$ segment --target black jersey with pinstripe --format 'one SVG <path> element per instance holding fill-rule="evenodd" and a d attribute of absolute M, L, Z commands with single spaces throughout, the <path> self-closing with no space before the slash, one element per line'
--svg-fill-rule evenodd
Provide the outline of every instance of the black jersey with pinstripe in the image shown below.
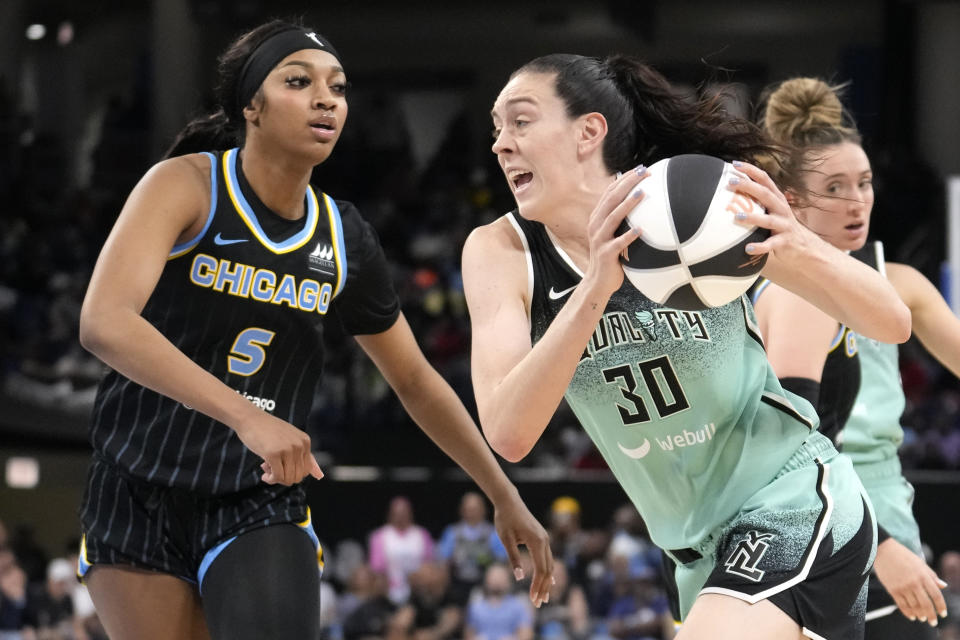
<path fill-rule="evenodd" d="M 303 429 L 323 368 L 322 328 L 327 316 L 335 316 L 349 334 L 368 334 L 387 330 L 399 315 L 399 304 L 377 236 L 353 205 L 307 189 L 305 218 L 293 221 L 275 215 L 258 198 L 243 176 L 238 149 L 210 154 L 211 205 L 204 228 L 195 238 L 174 247 L 156 286 L 141 315 L 192 360 L 265 411 Z M 189 489 L 209 496 L 235 492 L 260 484 L 260 459 L 245 447 L 232 429 L 189 407 L 135 383 L 113 370 L 100 382 L 89 436 L 97 454 L 127 475 L 159 485 Z"/>

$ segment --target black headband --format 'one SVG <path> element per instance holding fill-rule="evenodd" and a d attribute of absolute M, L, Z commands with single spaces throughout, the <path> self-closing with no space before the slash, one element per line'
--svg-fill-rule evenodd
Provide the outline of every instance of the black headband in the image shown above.
<path fill-rule="evenodd" d="M 282 60 L 294 52 L 305 49 L 316 49 L 329 52 L 339 60 L 340 56 L 330 42 L 321 35 L 298 27 L 278 32 L 260 43 L 249 56 L 241 71 L 237 85 L 236 103 L 238 114 L 249 103 L 271 70 Z"/>

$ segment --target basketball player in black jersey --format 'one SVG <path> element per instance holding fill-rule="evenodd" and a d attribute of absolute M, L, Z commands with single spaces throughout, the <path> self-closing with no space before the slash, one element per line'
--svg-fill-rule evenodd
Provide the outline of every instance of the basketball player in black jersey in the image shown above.
<path fill-rule="evenodd" d="M 322 370 L 322 327 L 330 315 L 359 341 L 422 429 L 472 476 L 496 506 L 496 526 L 514 567 L 519 568 L 518 543 L 527 545 L 535 567 L 529 596 L 538 606 L 550 589 L 552 562 L 546 534 L 520 500 L 457 396 L 426 361 L 403 317 L 376 234 L 350 203 L 334 200 L 309 185 L 312 168 L 329 157 L 347 118 L 346 78 L 338 53 L 320 33 L 274 20 L 239 38 L 220 58 L 219 111 L 186 127 L 166 158 L 151 169 L 131 193 L 99 257 L 81 312 L 80 342 L 112 368 L 99 387 L 91 429 L 94 454 L 81 511 L 83 538 L 80 568 L 106 630 L 114 640 L 141 640 L 157 638 L 310 639 L 319 635 L 318 545 L 300 483 L 308 476 L 323 477 L 303 428 Z"/>

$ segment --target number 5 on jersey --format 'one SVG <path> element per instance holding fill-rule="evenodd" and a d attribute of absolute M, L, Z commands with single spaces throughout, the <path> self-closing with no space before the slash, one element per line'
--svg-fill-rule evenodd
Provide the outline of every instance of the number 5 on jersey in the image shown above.
<path fill-rule="evenodd" d="M 238 335 L 228 356 L 228 369 L 230 373 L 245 376 L 249 376 L 258 372 L 263 365 L 266 358 L 266 353 L 263 347 L 271 345 L 275 332 L 253 326 L 242 331 Z"/>

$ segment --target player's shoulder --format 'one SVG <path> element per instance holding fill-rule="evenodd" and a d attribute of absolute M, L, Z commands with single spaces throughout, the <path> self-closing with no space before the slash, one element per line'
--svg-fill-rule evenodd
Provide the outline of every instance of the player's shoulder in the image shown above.
<path fill-rule="evenodd" d="M 491 222 L 475 228 L 469 235 L 464 244 L 462 255 L 462 269 L 465 291 L 490 291 L 495 289 L 504 292 L 514 292 L 518 295 L 525 298 L 527 294 L 527 270 L 525 245 L 512 221 L 504 215 Z"/>
<path fill-rule="evenodd" d="M 778 284 L 767 280 L 762 283 L 753 293 L 753 305 L 761 326 L 768 329 L 774 326 L 810 326 L 814 325 L 835 326 L 837 322 L 815 305 L 801 296 Z"/>
<path fill-rule="evenodd" d="M 814 305 L 801 296 L 774 282 L 767 280 L 758 287 L 754 293 L 754 305 L 758 312 L 762 309 L 768 309 L 783 315 L 790 315 L 810 309 L 817 309 Z"/>
<path fill-rule="evenodd" d="M 156 189 L 171 189 L 173 193 L 208 195 L 211 183 L 211 165 L 213 161 L 208 154 L 200 153 L 193 153 L 162 160 L 153 165 L 144 177 L 143 182 Z"/>
<path fill-rule="evenodd" d="M 477 227 L 471 231 L 466 240 L 464 247 L 464 258 L 470 253 L 480 252 L 485 255 L 488 260 L 493 257 L 506 257 L 512 254 L 522 254 L 525 249 L 524 240 L 521 236 L 522 231 L 510 218 L 511 214 L 506 214 L 486 224 Z"/>
<path fill-rule="evenodd" d="M 359 252 L 366 253 L 381 245 L 380 237 L 373 225 L 364 217 L 359 209 L 352 201 L 338 199 L 328 194 L 323 194 L 317 189 L 318 198 L 321 198 L 321 211 L 325 216 L 327 210 L 322 200 L 326 196 L 333 203 L 335 215 L 338 220 L 343 236 L 343 240 L 349 253 Z"/>
<path fill-rule="evenodd" d="M 352 201 L 337 198 L 329 194 L 322 192 L 318 189 L 316 189 L 316 193 L 321 199 L 324 197 L 328 198 L 333 202 L 342 218 L 357 218 L 362 220 L 363 217 L 358 208 Z"/>
<path fill-rule="evenodd" d="M 320 200 L 321 213 L 327 211 L 324 200 L 329 199 L 347 237 L 354 238 L 358 236 L 368 235 L 373 232 L 373 226 L 364 216 L 355 203 L 349 200 L 336 198 L 315 188 L 315 192 Z"/>
<path fill-rule="evenodd" d="M 886 262 L 885 265 L 887 276 L 895 285 L 900 282 L 905 282 L 909 284 L 915 284 L 927 279 L 919 270 L 912 266 L 904 263 Z"/>

